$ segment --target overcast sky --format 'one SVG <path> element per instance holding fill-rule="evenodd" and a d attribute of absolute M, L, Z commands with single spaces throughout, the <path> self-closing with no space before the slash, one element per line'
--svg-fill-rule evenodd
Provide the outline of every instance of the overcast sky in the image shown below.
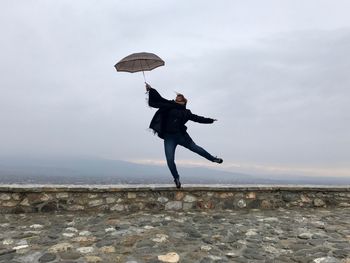
<path fill-rule="evenodd" d="M 115 72 L 114 64 L 131 53 L 144 51 L 156 53 L 166 62 L 165 66 L 146 73 L 147 81 L 166 98 L 174 98 L 174 91 L 183 92 L 189 101 L 188 108 L 196 114 L 220 120 L 212 125 L 188 123 L 189 132 L 196 143 L 224 159 L 222 169 L 251 173 L 267 173 L 350 176 L 350 1 L 326 0 L 185 1 L 127 1 L 1 0 L 0 5 L 0 73 L 0 154 L 55 154 L 84 155 L 146 163 L 164 163 L 163 142 L 148 130 L 149 123 L 155 111 L 147 106 L 142 73 Z M 176 155 L 178 163 L 213 167 L 207 161 L 182 148 L 178 148 Z"/>

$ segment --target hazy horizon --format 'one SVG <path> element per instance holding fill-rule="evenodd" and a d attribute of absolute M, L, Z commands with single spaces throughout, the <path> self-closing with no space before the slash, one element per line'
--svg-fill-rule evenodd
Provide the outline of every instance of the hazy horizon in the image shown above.
<path fill-rule="evenodd" d="M 117 160 L 103 159 L 84 156 L 37 156 L 33 157 L 19 156 L 0 156 L 0 184 L 101 184 L 105 185 L 112 184 L 171 184 L 173 180 L 171 174 L 165 164 L 140 164 Z M 240 184 L 289 185 L 344 185 L 350 185 L 350 177 L 328 177 L 306 176 L 295 174 L 248 174 L 236 172 L 229 172 L 218 169 L 217 166 L 207 167 L 179 164 L 178 169 L 182 182 L 186 184 L 225 184 L 236 185 Z"/>

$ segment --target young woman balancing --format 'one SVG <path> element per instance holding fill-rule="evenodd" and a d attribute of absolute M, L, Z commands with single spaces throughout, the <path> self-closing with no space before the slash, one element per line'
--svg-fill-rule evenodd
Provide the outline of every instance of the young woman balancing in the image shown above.
<path fill-rule="evenodd" d="M 220 158 L 214 157 L 204 149 L 196 144 L 189 135 L 186 130 L 187 130 L 185 123 L 190 120 L 195 122 L 208 124 L 213 123 L 216 119 L 202 117 L 194 114 L 188 109 L 186 109 L 187 99 L 181 94 L 177 94 L 175 100 L 168 100 L 163 98 L 156 90 L 146 83 L 146 90 L 149 95 L 148 103 L 150 107 L 158 108 L 150 123 L 150 127 L 158 136 L 164 140 L 164 147 L 167 163 L 175 182 L 177 188 L 181 188 L 180 178 L 175 163 L 175 150 L 178 144 L 188 149 L 213 162 L 220 163 L 224 161 Z"/>

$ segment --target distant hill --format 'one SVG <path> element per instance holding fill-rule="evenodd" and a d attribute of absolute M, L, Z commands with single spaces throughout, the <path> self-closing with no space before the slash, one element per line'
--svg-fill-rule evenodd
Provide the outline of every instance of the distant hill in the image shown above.
<path fill-rule="evenodd" d="M 25 184 L 31 183 L 40 184 L 155 184 L 167 184 L 172 183 L 172 177 L 167 167 L 163 166 L 137 164 L 129 162 L 86 157 L 0 157 L 0 184 L 12 184 L 10 183 Z M 191 168 L 178 166 L 178 169 L 182 182 L 190 184 L 323 184 L 328 185 L 350 184 L 350 178 L 342 178 L 290 176 L 255 176 L 239 173 L 235 173 L 212 169 L 199 167 Z"/>

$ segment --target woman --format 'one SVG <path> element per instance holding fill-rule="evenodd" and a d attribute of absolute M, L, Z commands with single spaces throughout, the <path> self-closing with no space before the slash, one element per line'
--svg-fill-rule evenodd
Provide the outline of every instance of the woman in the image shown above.
<path fill-rule="evenodd" d="M 196 145 L 187 132 L 187 128 L 184 124 L 189 120 L 200 123 L 213 123 L 216 119 L 202 117 L 194 114 L 188 109 L 186 109 L 187 99 L 181 94 L 177 94 L 175 100 L 166 100 L 154 89 L 146 82 L 146 90 L 149 94 L 149 98 L 148 103 L 150 107 L 158 108 L 158 109 L 151 121 L 150 127 L 160 138 L 164 139 L 164 146 L 167 163 L 175 182 L 177 188 L 181 188 L 181 185 L 179 175 L 177 171 L 174 159 L 175 157 L 175 150 L 178 144 L 192 151 L 213 162 L 222 163 L 222 159 L 213 156 L 200 146 Z"/>

